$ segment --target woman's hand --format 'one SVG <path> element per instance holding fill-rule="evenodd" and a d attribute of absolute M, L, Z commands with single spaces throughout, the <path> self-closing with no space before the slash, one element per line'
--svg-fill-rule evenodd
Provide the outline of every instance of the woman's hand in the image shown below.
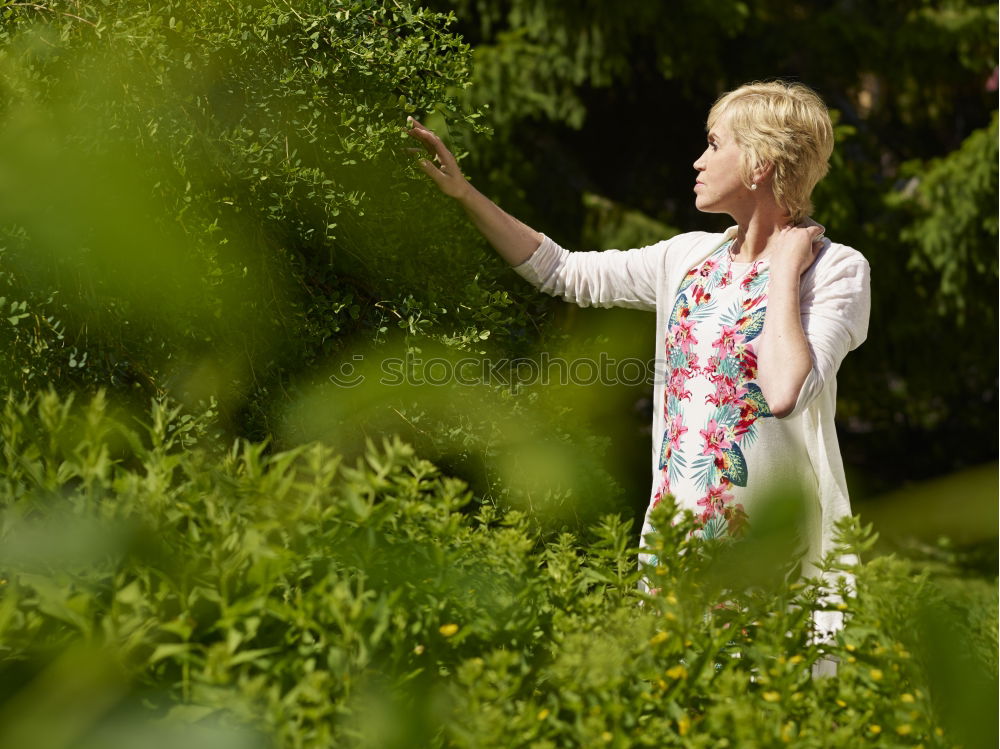
<path fill-rule="evenodd" d="M 798 278 L 812 265 L 823 245 L 824 227 L 809 219 L 797 225 L 784 227 L 771 241 L 774 245 L 770 255 L 770 272 L 772 276 Z"/>
<path fill-rule="evenodd" d="M 420 159 L 420 166 L 434 181 L 441 191 L 452 198 L 461 199 L 470 191 L 470 185 L 460 170 L 454 156 L 437 135 L 412 117 L 406 118 L 411 127 L 406 134 L 421 142 L 425 150 L 434 160 Z M 420 153 L 419 149 L 408 149 L 412 152 Z"/>
<path fill-rule="evenodd" d="M 455 158 L 438 136 L 410 116 L 407 121 L 412 125 L 406 133 L 420 142 L 433 160 L 421 159 L 420 165 L 443 193 L 458 200 L 475 226 L 509 264 L 515 266 L 525 262 L 540 245 L 543 236 L 505 212 L 471 185 L 460 171 Z M 419 148 L 410 150 L 420 154 Z"/>

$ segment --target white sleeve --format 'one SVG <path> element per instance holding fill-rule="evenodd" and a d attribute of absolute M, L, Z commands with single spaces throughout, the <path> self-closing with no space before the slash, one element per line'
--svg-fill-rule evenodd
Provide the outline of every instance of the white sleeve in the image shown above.
<path fill-rule="evenodd" d="M 801 389 L 795 406 L 789 416 L 795 416 L 808 406 L 830 382 L 834 381 L 841 362 L 849 351 L 858 347 L 866 339 L 870 312 L 870 266 L 860 253 L 848 247 L 837 246 L 837 251 L 827 258 L 818 259 L 816 265 L 803 276 L 803 295 L 801 299 L 801 321 L 812 359 L 812 367 Z"/>
<path fill-rule="evenodd" d="M 657 290 L 659 284 L 658 273 L 662 272 L 663 256 L 672 240 L 666 240 L 650 246 L 625 251 L 615 250 L 583 252 L 570 252 L 543 235 L 543 241 L 530 258 L 514 268 L 516 272 L 546 294 L 557 296 L 583 307 L 624 307 L 655 311 Z"/>

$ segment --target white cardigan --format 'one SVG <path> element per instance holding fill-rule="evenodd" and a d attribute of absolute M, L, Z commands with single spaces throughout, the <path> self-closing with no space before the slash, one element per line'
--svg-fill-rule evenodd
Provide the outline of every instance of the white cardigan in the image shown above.
<path fill-rule="evenodd" d="M 802 426 L 804 441 L 817 481 L 821 518 L 821 548 L 813 551 L 822 556 L 833 548 L 836 521 L 851 513 L 844 471 L 834 424 L 836 400 L 836 374 L 846 353 L 860 345 L 866 339 L 870 309 L 869 264 L 858 251 L 826 239 L 817 259 L 803 275 L 800 284 L 801 320 L 814 364 L 803 385 L 795 407 L 785 419 L 794 419 Z M 677 290 L 686 272 L 699 264 L 735 234 L 736 226 L 721 234 L 695 232 L 682 234 L 647 247 L 623 251 L 569 252 L 546 237 L 530 258 L 513 269 L 543 292 L 583 306 L 609 307 L 618 306 L 657 312 L 655 359 L 663 360 L 662 346 Z M 653 491 L 659 475 L 656 438 L 664 431 L 662 402 L 663 387 L 654 387 L 651 462 Z"/>

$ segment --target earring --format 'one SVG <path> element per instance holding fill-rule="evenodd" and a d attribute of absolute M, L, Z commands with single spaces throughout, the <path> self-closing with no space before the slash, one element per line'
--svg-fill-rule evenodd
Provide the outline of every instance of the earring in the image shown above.
<path fill-rule="evenodd" d="M 750 190 L 753 191 L 757 190 L 758 186 L 756 183 L 752 183 L 750 187 Z"/>

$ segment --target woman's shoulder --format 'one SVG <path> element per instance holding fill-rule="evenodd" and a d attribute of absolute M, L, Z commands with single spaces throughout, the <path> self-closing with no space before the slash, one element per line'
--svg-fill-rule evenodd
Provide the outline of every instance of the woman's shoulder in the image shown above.
<path fill-rule="evenodd" d="M 819 282 L 845 275 L 856 275 L 861 274 L 867 277 L 870 273 L 870 266 L 864 255 L 859 251 L 847 245 L 835 242 L 827 238 L 815 261 L 807 274 Z"/>

